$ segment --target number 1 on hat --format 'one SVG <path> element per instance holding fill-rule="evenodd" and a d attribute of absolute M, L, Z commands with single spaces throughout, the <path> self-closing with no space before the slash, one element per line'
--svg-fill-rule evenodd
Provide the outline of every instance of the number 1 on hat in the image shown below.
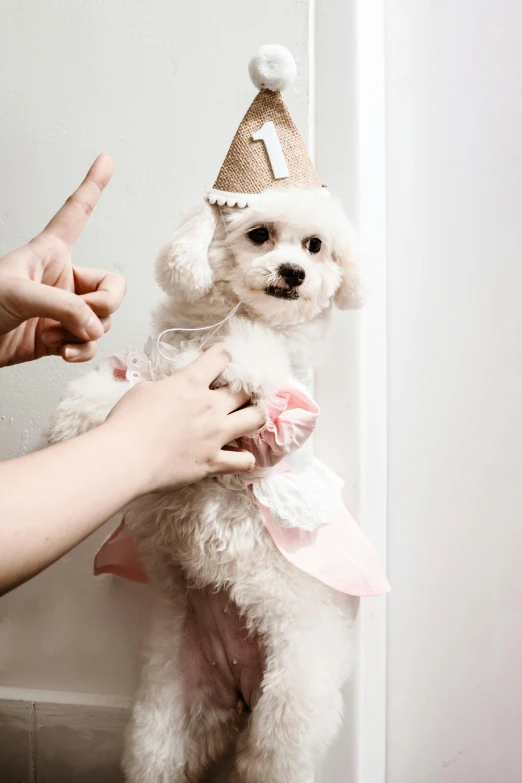
<path fill-rule="evenodd" d="M 289 176 L 289 172 L 285 157 L 280 143 L 274 123 L 272 121 L 268 121 L 263 124 L 260 130 L 254 133 L 252 137 L 254 141 L 260 140 L 264 142 L 265 148 L 267 152 L 275 179 L 281 179 Z"/>

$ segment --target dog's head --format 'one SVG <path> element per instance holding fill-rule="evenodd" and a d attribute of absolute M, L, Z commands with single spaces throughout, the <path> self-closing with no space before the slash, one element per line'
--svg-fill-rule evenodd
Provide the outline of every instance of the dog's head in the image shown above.
<path fill-rule="evenodd" d="M 359 307 L 361 297 L 359 272 L 355 255 L 354 233 L 338 201 L 324 191 L 269 191 L 259 196 L 252 205 L 244 209 L 206 206 L 183 223 L 158 259 L 157 280 L 166 292 L 183 301 L 197 301 L 210 294 L 215 285 L 225 285 L 253 316 L 271 326 L 282 327 L 309 321 L 334 304 L 343 309 Z"/>

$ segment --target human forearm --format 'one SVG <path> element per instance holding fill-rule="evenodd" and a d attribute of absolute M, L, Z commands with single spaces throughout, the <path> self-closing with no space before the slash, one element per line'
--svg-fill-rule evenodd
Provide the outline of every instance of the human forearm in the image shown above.
<path fill-rule="evenodd" d="M 36 453 L 0 465 L 0 593 L 7 591 L 41 571 L 79 543 L 127 503 L 146 490 L 148 477 L 140 467 L 139 453 L 125 439 L 124 433 L 117 432 L 108 424 L 77 438 Z"/>
<path fill-rule="evenodd" d="M 240 473 L 252 469 L 255 461 L 250 453 L 226 450 L 222 447 L 262 427 L 265 418 L 258 407 L 243 407 L 249 399 L 244 392 L 234 393 L 225 388 L 210 388 L 228 365 L 230 358 L 221 346 L 214 346 L 191 365 L 168 378 L 154 383 L 142 382 L 125 394 L 112 410 L 106 422 L 90 432 L 31 455 L 0 465 L 0 594 L 39 572 L 75 546 L 123 506 L 139 495 L 168 488 L 176 488 L 219 473 Z"/>

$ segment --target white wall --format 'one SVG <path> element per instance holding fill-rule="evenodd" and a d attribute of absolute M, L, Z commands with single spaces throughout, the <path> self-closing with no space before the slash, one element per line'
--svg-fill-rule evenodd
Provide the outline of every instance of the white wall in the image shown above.
<path fill-rule="evenodd" d="M 522 376 L 520 355 L 522 267 L 521 174 L 522 106 L 520 92 L 522 6 L 515 0 L 386 0 L 386 28 L 389 303 L 389 572 L 393 588 L 389 603 L 388 648 L 387 783 L 514 783 L 522 778 L 518 738 L 522 715 L 520 616 L 522 585 L 520 572 L 522 482 L 520 457 Z M 76 251 L 76 261 L 123 270 L 129 280 L 129 295 L 103 350 L 139 345 L 148 331 L 148 314 L 156 295 L 151 272 L 153 256 L 175 221 L 176 212 L 198 198 L 216 171 L 235 127 L 253 92 L 244 67 L 254 47 L 275 37 L 293 49 L 299 59 L 301 80 L 288 99 L 303 131 L 309 121 L 308 76 L 309 3 L 267 0 L 260 15 L 258 6 L 236 0 L 219 3 L 111 0 L 104 3 L 3 0 L 0 32 L 0 254 L 31 237 L 75 185 L 100 148 L 114 153 L 116 174 Z M 0 684 L 4 686 L 58 690 L 128 697 L 134 685 L 138 663 L 136 650 L 146 612 L 145 592 L 137 586 L 89 576 L 96 540 L 91 540 L 45 574 L 1 601 L 0 615 Z M 2 458 L 32 449 L 67 380 L 78 371 L 54 361 L 0 372 L 0 444 Z M 322 78 L 338 56 L 334 3 L 318 0 L 317 108 L 331 106 Z M 317 447 L 350 481 L 348 497 L 357 502 L 357 460 L 334 442 L 335 420 L 329 416 Z M 338 145 L 342 165 L 356 157 L 349 131 L 344 152 L 337 124 L 330 135 L 324 119 L 318 123 L 318 160 L 335 186 L 340 182 L 329 142 Z M 341 740 L 327 774 L 328 783 L 346 781 L 351 750 Z M 340 319 L 336 345 L 342 353 L 354 345 L 353 318 Z M 335 379 L 331 363 L 317 379 L 324 407 Z M 346 96 L 336 83 L 340 105 L 351 105 L 354 74 L 345 56 Z M 336 27 L 346 31 L 346 48 L 353 42 L 351 2 Z M 353 411 L 345 415 L 346 435 L 358 439 Z M 345 376 L 352 405 L 359 405 L 349 376 Z M 350 186 L 344 194 L 351 208 L 358 202 Z"/>
<path fill-rule="evenodd" d="M 245 69 L 252 52 L 262 43 L 277 41 L 289 46 L 298 59 L 299 77 L 295 87 L 285 96 L 301 130 L 316 150 L 319 171 L 332 191 L 342 196 L 351 215 L 361 217 L 360 178 L 372 174 L 373 162 L 359 160 L 358 134 L 371 141 L 365 156 L 372 158 L 372 106 L 356 128 L 361 99 L 373 93 L 373 82 L 361 80 L 361 71 L 371 70 L 370 57 L 356 57 L 357 8 L 368 7 L 368 0 L 267 0 L 262 5 L 236 0 L 194 2 L 190 0 L 107 0 L 104 4 L 64 0 L 3 1 L 0 31 L 0 255 L 31 237 L 76 185 L 99 150 L 112 152 L 117 172 L 76 248 L 75 263 L 113 268 L 126 274 L 129 294 L 103 347 L 103 353 L 141 345 L 148 335 L 149 312 L 158 294 L 151 277 L 154 256 L 176 221 L 177 213 L 198 200 L 215 176 L 238 122 L 254 94 Z M 0 699 L 40 700 L 35 720 L 54 720 L 55 703 L 126 704 L 133 691 L 139 666 L 138 647 L 147 613 L 147 590 L 109 577 L 91 577 L 92 555 L 107 530 L 102 530 L 45 573 L 1 601 L 0 614 Z M 325 412 L 316 442 L 318 453 L 346 479 L 346 500 L 356 514 L 360 501 L 359 315 L 338 314 L 332 352 L 317 376 L 317 397 Z M 0 371 L 0 458 L 10 457 L 35 447 L 67 381 L 84 370 L 46 359 L 34 365 Z M 380 707 L 384 653 L 365 659 L 368 688 L 359 690 L 365 705 L 363 722 L 350 690 L 345 728 L 331 755 L 323 779 L 329 783 L 381 783 L 364 778 L 363 769 L 382 769 L 384 721 L 373 717 L 374 706 Z M 368 603 L 367 622 L 381 641 L 384 598 Z M 366 240 L 371 239 L 374 211 L 370 186 L 365 195 Z M 367 514 L 375 529 L 384 522 L 384 514 Z M 356 101 L 356 81 L 366 84 Z M 117 752 L 110 748 L 113 770 Z M 373 510 L 385 499 L 381 492 Z M 64 745 L 60 732 L 53 741 Z M 378 9 L 382 0 L 370 0 Z M 93 734 L 92 747 L 100 740 Z"/>
<path fill-rule="evenodd" d="M 260 15 L 257 6 L 237 0 L 222 2 L 111 0 L 101 3 L 62 0 L 2 1 L 0 34 L 0 255 L 32 237 L 79 182 L 97 153 L 105 149 L 114 156 L 116 172 L 76 249 L 74 262 L 123 271 L 129 283 L 128 296 L 102 349 L 106 352 L 142 345 L 149 333 L 149 313 L 158 293 L 153 282 L 153 262 L 157 251 L 177 221 L 177 213 L 196 203 L 214 179 L 238 123 L 255 94 L 247 73 L 248 60 L 259 45 L 276 40 L 292 49 L 299 63 L 299 78 L 286 98 L 306 138 L 308 126 L 308 2 L 267 0 Z M 92 556 L 104 530 L 38 578 L 2 599 L 0 613 L 0 685 L 130 696 L 138 668 L 137 649 L 146 612 L 145 589 L 110 578 L 91 577 Z M 0 371 L 0 458 L 15 456 L 35 446 L 68 380 L 81 371 L 56 361 L 44 359 L 35 364 Z"/>
<path fill-rule="evenodd" d="M 522 779 L 520 728 L 522 721 L 521 629 L 522 581 L 520 576 L 522 485 L 521 465 L 522 333 L 522 151 L 521 48 L 522 6 L 517 0 L 387 0 L 387 77 L 389 320 L 389 572 L 392 588 L 389 606 L 388 703 L 388 783 L 515 783 Z"/>

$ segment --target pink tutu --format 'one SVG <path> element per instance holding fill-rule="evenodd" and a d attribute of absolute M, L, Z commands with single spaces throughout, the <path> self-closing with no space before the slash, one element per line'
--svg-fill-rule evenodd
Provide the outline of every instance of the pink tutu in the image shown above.
<path fill-rule="evenodd" d="M 301 386 L 295 384 L 278 392 L 268 399 L 268 420 L 264 428 L 254 436 L 242 438 L 237 444 L 255 455 L 257 468 L 243 479 L 255 495 L 263 522 L 275 545 L 284 557 L 296 567 L 334 589 L 350 595 L 371 596 L 386 593 L 390 588 L 376 552 L 346 509 L 341 498 L 342 481 L 317 459 L 309 459 L 299 466 L 292 466 L 291 456 L 301 449 L 314 430 L 320 410 Z M 105 541 L 95 556 L 94 574 L 110 573 L 141 583 L 147 583 L 148 579 L 135 544 L 122 519 L 118 527 Z M 148 359 L 137 354 L 108 358 L 102 366 L 102 370 L 109 369 L 118 380 L 133 383 L 148 377 Z"/>

